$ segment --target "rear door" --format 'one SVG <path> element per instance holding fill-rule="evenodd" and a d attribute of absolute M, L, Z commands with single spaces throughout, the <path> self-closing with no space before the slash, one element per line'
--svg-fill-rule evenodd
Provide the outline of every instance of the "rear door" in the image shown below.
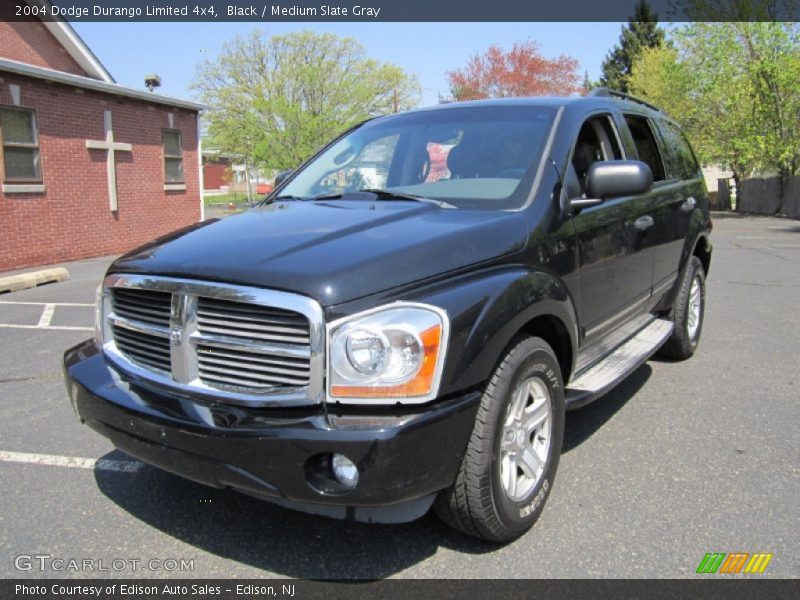
<path fill-rule="evenodd" d="M 655 245 L 653 279 L 653 289 L 654 301 L 658 300 L 670 289 L 677 278 L 682 254 L 690 228 L 690 221 L 705 193 L 702 172 L 684 135 L 676 125 L 664 119 L 657 119 L 667 176 L 664 189 L 669 191 L 663 198 L 656 209 L 656 222 L 653 233 Z"/>
<path fill-rule="evenodd" d="M 665 263 L 665 256 L 656 259 L 656 253 L 668 251 L 668 230 L 672 225 L 668 223 L 671 207 L 680 199 L 680 190 L 676 180 L 669 178 L 667 163 L 662 152 L 662 147 L 659 143 L 660 136 L 654 121 L 647 115 L 630 112 L 624 112 L 623 117 L 633 145 L 634 158 L 646 163 L 652 171 L 654 183 L 650 191 L 642 197 L 647 208 L 635 222 L 635 227 L 642 243 L 650 249 L 652 262 L 648 287 L 649 297 L 648 307 L 652 306 L 652 290 L 654 280 L 662 281 L 666 277 L 665 273 L 655 274 L 656 261 L 663 267 Z"/>

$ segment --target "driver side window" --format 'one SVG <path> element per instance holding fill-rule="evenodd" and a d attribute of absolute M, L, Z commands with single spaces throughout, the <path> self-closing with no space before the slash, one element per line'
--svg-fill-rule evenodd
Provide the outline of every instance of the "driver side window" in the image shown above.
<path fill-rule="evenodd" d="M 567 181 L 567 188 L 571 198 L 585 196 L 587 192 L 586 183 L 586 176 L 593 163 L 600 161 L 619 160 L 623 158 L 618 139 L 609 115 L 602 115 L 593 117 L 584 122 L 579 132 L 568 168 Z"/>
<path fill-rule="evenodd" d="M 339 169 L 329 173 L 317 184 L 318 192 L 323 193 L 339 193 L 368 188 L 386 188 L 391 163 L 400 136 L 396 134 L 373 140 L 362 147 L 357 156 L 353 158 L 351 149 L 346 149 L 338 156 L 333 159 L 336 163 L 346 165 Z"/>

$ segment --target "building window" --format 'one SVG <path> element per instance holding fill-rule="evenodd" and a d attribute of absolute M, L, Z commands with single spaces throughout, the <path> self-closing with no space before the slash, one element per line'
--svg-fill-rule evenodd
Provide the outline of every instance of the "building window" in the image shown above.
<path fill-rule="evenodd" d="M 42 181 L 38 135 L 34 110 L 12 107 L 0 107 L 0 137 L 2 151 L 3 181 L 17 183 L 36 183 Z"/>
<path fill-rule="evenodd" d="M 164 170 L 166 183 L 185 183 L 183 164 L 182 151 L 182 141 L 180 131 L 175 129 L 162 129 L 162 138 L 164 146 Z"/>

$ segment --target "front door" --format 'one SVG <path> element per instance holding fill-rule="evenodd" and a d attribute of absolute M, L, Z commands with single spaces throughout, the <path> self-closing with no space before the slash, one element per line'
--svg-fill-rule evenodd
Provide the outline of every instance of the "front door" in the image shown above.
<path fill-rule="evenodd" d="M 653 253 L 649 237 L 651 227 L 649 215 L 650 199 L 648 195 L 610 199 L 596 206 L 583 209 L 573 217 L 580 264 L 581 310 L 585 341 L 589 343 L 602 337 L 616 326 L 642 312 L 650 295 Z M 625 158 L 614 123 L 609 115 L 596 115 L 586 121 L 580 131 L 567 172 L 567 192 L 572 196 L 586 194 L 585 177 L 592 163 L 602 160 L 619 160 Z"/>

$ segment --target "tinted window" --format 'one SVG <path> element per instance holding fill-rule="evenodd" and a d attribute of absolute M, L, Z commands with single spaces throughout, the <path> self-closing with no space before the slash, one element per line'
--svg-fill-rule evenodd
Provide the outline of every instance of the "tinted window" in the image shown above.
<path fill-rule="evenodd" d="M 660 126 L 665 142 L 669 160 L 670 174 L 673 178 L 682 179 L 690 179 L 698 177 L 700 170 L 694 155 L 685 137 L 678 127 L 671 123 L 665 121 L 661 121 Z"/>
<path fill-rule="evenodd" d="M 524 204 L 553 121 L 555 108 L 533 106 L 502 106 L 458 108 L 415 112 L 386 117 L 367 122 L 333 144 L 307 165 L 280 193 L 305 198 L 375 188 L 444 200 L 458 207 L 500 209 L 514 208 Z"/>
<path fill-rule="evenodd" d="M 655 138 L 647 118 L 631 115 L 625 115 L 625 120 L 631 133 L 638 155 L 639 160 L 649 165 L 653 175 L 653 181 L 663 181 L 665 178 L 663 163 Z"/>
<path fill-rule="evenodd" d="M 568 174 L 568 192 L 574 197 L 581 193 L 586 194 L 586 176 L 592 164 L 599 161 L 620 160 L 622 156 L 615 133 L 608 116 L 590 118 L 582 126 L 575 144 Z M 578 182 L 580 186 L 580 192 L 574 187 L 573 180 Z"/>

